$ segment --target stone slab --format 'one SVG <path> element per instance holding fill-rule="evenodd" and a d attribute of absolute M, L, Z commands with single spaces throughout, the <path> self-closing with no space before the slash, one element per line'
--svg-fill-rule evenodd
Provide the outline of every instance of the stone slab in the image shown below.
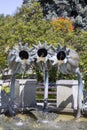
<path fill-rule="evenodd" d="M 70 109 L 77 109 L 77 103 L 78 89 L 78 81 L 76 80 L 58 80 L 60 81 L 56 81 L 57 87 L 57 108 L 62 111 L 65 109 L 67 110 Z"/>
<path fill-rule="evenodd" d="M 18 95 L 19 99 L 18 97 L 19 102 L 19 106 L 22 107 L 35 107 L 36 103 L 36 83 L 37 83 L 36 79 L 30 79 L 26 80 L 19 80 L 19 97 Z M 16 89 L 18 89 L 17 87 Z"/>

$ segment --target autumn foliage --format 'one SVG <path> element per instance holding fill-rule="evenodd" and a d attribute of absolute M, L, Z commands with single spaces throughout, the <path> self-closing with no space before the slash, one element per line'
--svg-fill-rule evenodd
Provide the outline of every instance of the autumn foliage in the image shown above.
<path fill-rule="evenodd" d="M 53 27 L 54 31 L 62 31 L 66 33 L 70 32 L 74 30 L 73 21 L 72 23 L 71 19 L 62 17 L 61 18 L 57 18 L 52 20 L 51 23 L 51 24 Z"/>

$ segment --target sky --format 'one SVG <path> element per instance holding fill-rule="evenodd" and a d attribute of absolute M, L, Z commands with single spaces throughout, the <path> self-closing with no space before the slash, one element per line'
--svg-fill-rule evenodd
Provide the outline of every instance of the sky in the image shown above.
<path fill-rule="evenodd" d="M 0 14 L 8 15 L 12 15 L 16 12 L 17 8 L 17 7 L 21 7 L 21 6 L 23 2 L 23 0 L 0 0 Z"/>

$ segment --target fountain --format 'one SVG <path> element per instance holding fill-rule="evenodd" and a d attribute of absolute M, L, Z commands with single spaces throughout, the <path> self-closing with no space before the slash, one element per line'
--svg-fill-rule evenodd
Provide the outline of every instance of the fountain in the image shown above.
<path fill-rule="evenodd" d="M 38 46 L 33 45 L 33 47 L 35 47 L 33 55 L 33 57 L 36 61 L 36 64 L 38 64 L 42 67 L 40 67 L 44 74 L 44 109 L 48 108 L 47 107 L 48 99 L 48 93 L 49 79 L 48 71 L 50 68 L 50 64 L 51 64 L 49 60 L 51 57 L 50 53 L 51 55 L 52 51 L 51 52 L 52 47 L 51 44 L 49 47 L 47 44 L 47 42 L 46 42 L 43 44 L 40 43 L 40 40 Z"/>
<path fill-rule="evenodd" d="M 65 47 L 67 46 L 62 47 L 60 44 L 56 49 L 55 47 L 51 45 L 47 45 L 47 42 L 44 42 L 44 44 L 41 44 L 40 40 L 38 43 L 38 45 L 33 45 L 33 47 L 31 48 L 29 48 L 27 43 L 24 45 L 21 44 L 23 43 L 19 43 L 18 46 L 14 47 L 13 48 L 10 52 L 8 58 L 8 63 L 10 68 L 12 72 L 12 76 L 10 90 L 10 98 L 8 108 L 8 112 L 9 110 L 10 115 L 14 115 L 15 113 L 14 101 L 15 83 L 16 75 L 17 73 L 21 73 L 22 74 L 30 68 L 30 66 L 34 65 L 43 71 L 44 79 L 44 105 L 43 109 L 46 110 L 48 109 L 48 94 L 49 78 L 48 69 L 50 72 L 50 69 L 52 66 L 53 65 L 58 68 L 58 72 L 60 71 L 61 73 L 66 74 L 73 74 L 77 75 L 78 81 L 78 96 L 77 103 L 78 101 L 77 108 L 77 117 L 79 117 L 81 116 L 81 112 L 83 108 L 82 100 L 83 92 L 83 84 L 80 71 L 78 65 L 79 61 L 79 57 L 76 51 L 75 51 L 71 49 Z M 30 100 L 29 101 L 30 103 Z"/>
<path fill-rule="evenodd" d="M 24 72 L 28 70 L 30 65 L 32 61 L 32 59 L 30 55 L 32 50 L 33 49 L 29 49 L 28 46 L 27 42 L 23 47 L 22 43 L 19 43 L 18 46 L 14 47 L 13 48 L 10 52 L 8 58 L 8 63 L 10 68 L 12 72 L 12 76 L 10 90 L 11 91 L 10 94 L 9 108 L 8 108 L 10 115 L 14 115 L 15 114 L 14 105 L 14 100 L 15 96 L 14 98 L 15 88 L 15 84 L 16 74 L 19 73 L 23 74 Z"/>
<path fill-rule="evenodd" d="M 82 104 L 83 90 L 83 84 L 80 71 L 78 65 L 79 61 L 79 57 L 77 53 L 75 53 L 77 52 L 71 49 L 65 47 L 67 46 L 62 47 L 60 44 L 56 50 L 55 48 L 55 54 L 52 58 L 51 56 L 51 59 L 49 59 L 53 61 L 53 65 L 56 65 L 57 63 L 58 69 L 59 71 L 64 74 L 68 74 L 72 73 L 77 75 L 78 79 L 78 100 L 77 113 L 77 117 L 80 117 L 81 116 Z"/>

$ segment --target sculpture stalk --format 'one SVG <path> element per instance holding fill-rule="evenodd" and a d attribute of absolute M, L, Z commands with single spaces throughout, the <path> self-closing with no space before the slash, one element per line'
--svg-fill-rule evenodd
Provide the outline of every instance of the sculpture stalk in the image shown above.
<path fill-rule="evenodd" d="M 77 117 L 78 119 L 81 115 L 82 106 L 82 102 L 83 90 L 83 84 L 80 71 L 79 70 L 75 73 L 77 73 L 78 81 L 78 100 L 77 113 Z"/>
<path fill-rule="evenodd" d="M 49 76 L 48 75 L 48 71 L 45 67 L 44 74 L 44 85 L 45 89 L 44 90 L 44 109 L 47 108 L 48 102 L 48 89 L 49 83 L 48 78 Z"/>
<path fill-rule="evenodd" d="M 11 116 L 15 114 L 14 106 L 14 102 L 15 94 L 14 96 L 15 92 L 15 74 L 12 75 L 12 76 L 10 90 L 10 98 L 9 109 L 9 113 Z"/>

